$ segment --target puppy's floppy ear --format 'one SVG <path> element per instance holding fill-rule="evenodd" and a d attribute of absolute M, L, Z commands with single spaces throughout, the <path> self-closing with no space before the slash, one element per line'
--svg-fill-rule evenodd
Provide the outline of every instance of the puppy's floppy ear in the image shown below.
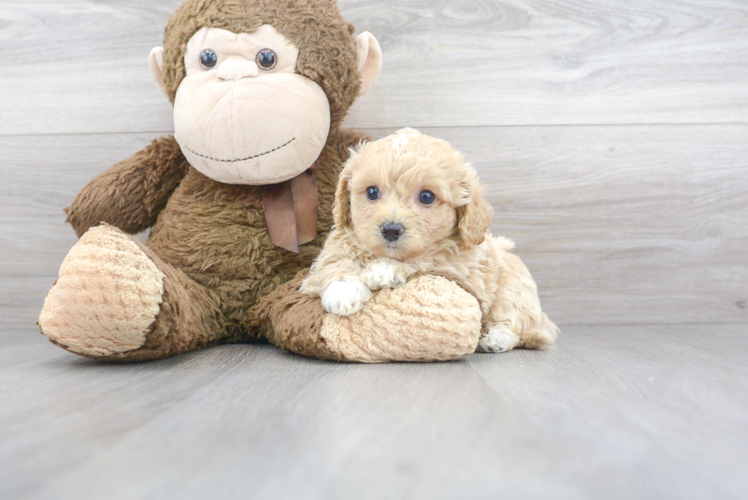
<path fill-rule="evenodd" d="M 352 176 L 352 156 L 345 164 L 339 178 L 333 206 L 333 216 L 335 226 L 339 229 L 351 226 L 350 203 L 350 192 L 348 186 L 350 180 Z"/>
<path fill-rule="evenodd" d="M 465 205 L 458 208 L 458 231 L 461 242 L 461 246 L 466 249 L 479 245 L 484 241 L 492 223 L 493 215 L 493 208 L 483 197 L 483 188 L 480 184 L 472 168 L 469 168 L 467 173 L 459 185 L 462 190 L 467 201 Z"/>

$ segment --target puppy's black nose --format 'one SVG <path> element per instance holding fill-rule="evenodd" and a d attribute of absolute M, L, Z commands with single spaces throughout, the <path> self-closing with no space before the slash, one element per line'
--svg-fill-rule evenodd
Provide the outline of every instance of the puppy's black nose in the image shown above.
<path fill-rule="evenodd" d="M 383 237 L 387 240 L 391 242 L 395 241 L 400 238 L 403 233 L 405 229 L 403 225 L 399 223 L 391 222 L 385 222 L 381 227 L 381 232 Z"/>

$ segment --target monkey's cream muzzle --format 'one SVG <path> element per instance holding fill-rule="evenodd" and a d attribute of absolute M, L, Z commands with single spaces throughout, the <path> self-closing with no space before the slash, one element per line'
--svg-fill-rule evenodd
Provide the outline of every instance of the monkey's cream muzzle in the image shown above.
<path fill-rule="evenodd" d="M 259 76 L 259 66 L 253 61 L 234 61 L 230 60 L 225 62 L 224 62 L 218 66 L 217 75 L 218 78 L 225 81 L 234 81 L 249 77 L 255 78 Z"/>
<path fill-rule="evenodd" d="M 188 162 L 197 170 L 213 180 L 228 184 L 259 185 L 270 239 L 277 246 L 297 253 L 300 245 L 317 237 L 318 192 L 314 172 L 330 131 L 331 113 L 328 98 L 318 83 L 295 72 L 300 50 L 271 25 L 262 25 L 255 32 L 238 34 L 223 29 L 203 27 L 187 43 L 184 59 L 186 75 L 181 81 L 175 96 L 174 109 L 175 138 Z M 381 69 L 381 50 L 375 38 L 367 31 L 354 38 L 356 63 L 360 76 L 359 95 L 367 91 L 375 81 Z M 155 47 L 150 54 L 150 65 L 155 81 L 163 92 L 167 92 L 164 70 L 164 47 Z"/>
<path fill-rule="evenodd" d="M 313 81 L 294 72 L 299 50 L 271 26 L 263 25 L 254 33 L 235 34 L 218 28 L 202 28 L 189 41 L 185 56 L 186 75 L 176 94 L 174 119 L 175 137 L 190 164 L 209 178 L 223 183 L 253 185 L 276 184 L 295 177 L 307 170 L 318 158 L 326 142 L 330 125 L 330 106 L 324 91 Z M 268 48 L 275 54 L 275 65 L 268 70 L 258 66 L 258 53 Z M 201 54 L 206 50 L 212 50 L 217 57 L 214 67 L 205 67 L 201 62 Z"/>

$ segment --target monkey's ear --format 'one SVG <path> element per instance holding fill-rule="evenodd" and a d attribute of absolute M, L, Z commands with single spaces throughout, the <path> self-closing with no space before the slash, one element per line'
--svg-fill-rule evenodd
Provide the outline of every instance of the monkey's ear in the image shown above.
<path fill-rule="evenodd" d="M 150 53 L 149 60 L 150 68 L 152 72 L 154 80 L 155 80 L 160 90 L 165 94 L 167 94 L 167 92 L 163 74 L 163 61 L 164 47 L 154 47 Z"/>
<path fill-rule="evenodd" d="M 365 94 L 374 84 L 381 70 L 382 64 L 382 54 L 380 45 L 374 36 L 368 32 L 364 32 L 355 37 L 356 61 L 357 67 L 361 75 L 362 82 L 359 95 Z"/>

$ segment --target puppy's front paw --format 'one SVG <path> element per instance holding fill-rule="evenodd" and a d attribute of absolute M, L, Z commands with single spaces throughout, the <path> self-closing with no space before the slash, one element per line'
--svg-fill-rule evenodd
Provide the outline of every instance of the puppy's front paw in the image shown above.
<path fill-rule="evenodd" d="M 321 296 L 321 301 L 324 308 L 329 312 L 336 315 L 345 316 L 351 315 L 357 312 L 363 307 L 364 303 L 372 297 L 371 290 L 363 282 L 356 280 L 348 281 L 336 281 L 328 286 Z"/>
<path fill-rule="evenodd" d="M 485 336 L 480 339 L 478 347 L 476 350 L 479 352 L 505 352 L 515 347 L 519 342 L 519 337 L 508 329 L 505 327 L 502 326 L 490 328 Z"/>
<path fill-rule="evenodd" d="M 407 276 L 403 276 L 399 274 L 397 264 L 386 261 L 380 260 L 367 267 L 361 275 L 361 280 L 372 290 L 376 290 L 384 288 L 395 288 L 404 285 L 407 280 Z"/>

